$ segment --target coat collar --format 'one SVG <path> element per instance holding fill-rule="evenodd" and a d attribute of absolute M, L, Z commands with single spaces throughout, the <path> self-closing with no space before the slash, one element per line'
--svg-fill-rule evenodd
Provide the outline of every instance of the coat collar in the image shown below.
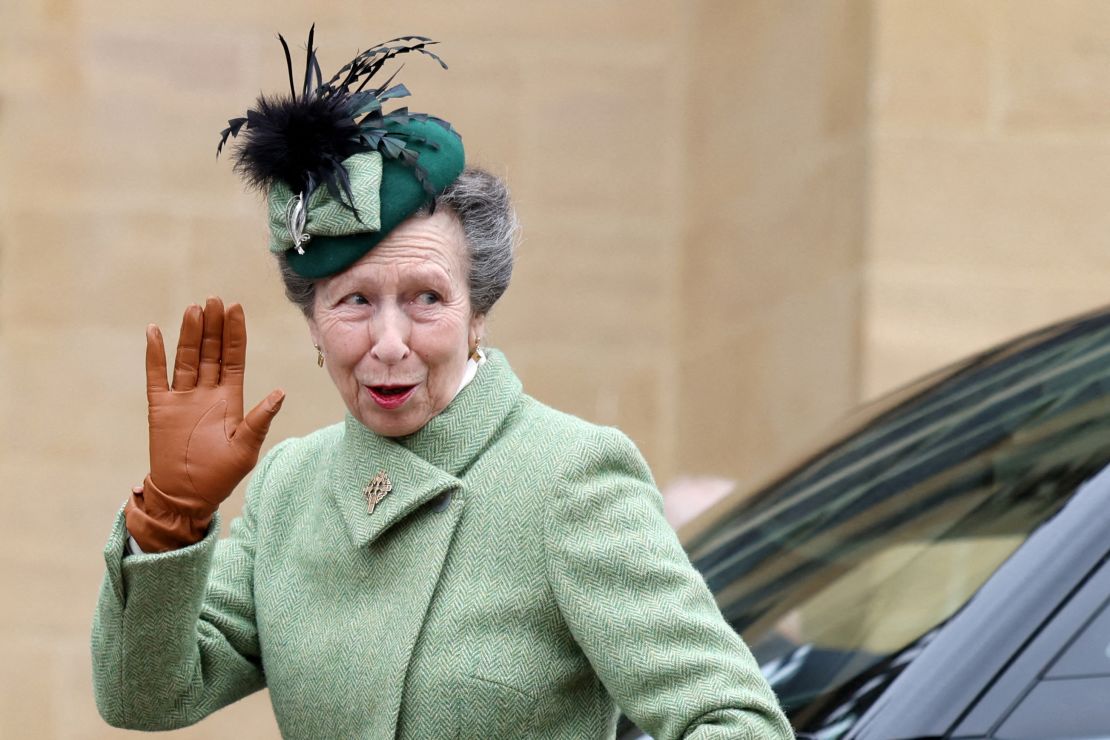
<path fill-rule="evenodd" d="M 353 544 L 360 549 L 373 542 L 392 526 L 439 495 L 457 499 L 453 506 L 461 506 L 465 496 L 460 478 L 491 441 L 522 396 L 521 384 L 500 352 L 489 350 L 487 360 L 474 378 L 441 413 L 412 435 L 399 438 L 382 437 L 372 432 L 348 413 L 339 451 L 330 475 L 330 489 L 343 516 Z M 379 470 L 384 471 L 392 483 L 392 490 L 375 507 L 373 514 L 369 514 L 364 491 Z"/>

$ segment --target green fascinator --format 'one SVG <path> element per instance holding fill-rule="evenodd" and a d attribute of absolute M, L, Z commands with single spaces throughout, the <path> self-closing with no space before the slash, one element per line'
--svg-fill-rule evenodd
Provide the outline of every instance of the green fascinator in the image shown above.
<path fill-rule="evenodd" d="M 305 277 L 318 278 L 336 274 L 353 264 L 403 221 L 428 204 L 460 175 L 466 163 L 461 138 L 448 122 L 425 113 L 413 113 L 406 106 L 385 113 L 384 102 L 409 96 L 409 90 L 392 75 L 379 85 L 371 86 L 371 80 L 391 58 L 413 52 L 429 57 L 446 70 L 446 64 L 427 47 L 437 43 L 423 36 L 404 36 L 372 47 L 341 68 L 331 79 L 324 83 L 313 44 L 314 28 L 309 32 L 303 82 L 298 95 L 289 44 L 279 35 L 288 70 L 289 96 L 261 96 L 244 117 L 230 119 L 220 136 L 217 157 L 230 138 L 237 138 L 234 167 L 249 185 L 267 193 L 271 251 L 285 255 L 292 270 Z"/>

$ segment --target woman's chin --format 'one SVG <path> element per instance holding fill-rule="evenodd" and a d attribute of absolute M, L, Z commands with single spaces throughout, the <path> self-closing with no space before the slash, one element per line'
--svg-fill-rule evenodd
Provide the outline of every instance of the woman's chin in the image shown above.
<path fill-rule="evenodd" d="M 371 399 L 367 399 L 362 402 L 356 415 L 359 421 L 373 433 L 386 437 L 397 437 L 406 436 L 417 431 L 427 423 L 432 416 L 425 412 L 426 405 L 414 403 L 417 399 L 410 398 L 402 407 L 390 409 L 381 407 Z"/>

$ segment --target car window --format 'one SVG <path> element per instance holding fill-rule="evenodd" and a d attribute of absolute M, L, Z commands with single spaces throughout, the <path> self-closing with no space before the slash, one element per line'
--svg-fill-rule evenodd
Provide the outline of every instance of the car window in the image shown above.
<path fill-rule="evenodd" d="M 839 737 L 867 703 L 946 620 L 959 610 L 1028 536 L 1063 506 L 1077 487 L 1110 461 L 1110 319 L 1102 315 L 1079 323 L 1041 342 L 998 353 L 941 380 L 754 497 L 752 504 L 724 516 L 689 545 L 692 559 L 709 582 L 727 619 L 747 639 L 798 730 L 820 731 L 820 737 Z"/>

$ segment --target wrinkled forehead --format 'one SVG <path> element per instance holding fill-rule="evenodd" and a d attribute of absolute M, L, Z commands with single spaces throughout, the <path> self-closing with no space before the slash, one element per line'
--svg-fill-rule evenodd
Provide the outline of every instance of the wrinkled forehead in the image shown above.
<path fill-rule="evenodd" d="M 453 268 L 468 262 L 464 231 L 458 217 L 449 208 L 439 208 L 432 214 L 411 217 L 395 229 L 351 267 L 361 263 L 375 265 L 425 260 L 430 264 L 437 264 L 445 268 L 449 266 Z"/>
<path fill-rule="evenodd" d="M 413 218 L 397 229 L 343 272 L 323 280 L 325 284 L 342 284 L 355 280 L 371 280 L 377 282 L 391 282 L 415 280 L 432 281 L 448 281 L 461 284 L 466 278 L 467 255 L 465 241 L 461 227 L 454 216 L 437 211 L 436 215 Z"/>

